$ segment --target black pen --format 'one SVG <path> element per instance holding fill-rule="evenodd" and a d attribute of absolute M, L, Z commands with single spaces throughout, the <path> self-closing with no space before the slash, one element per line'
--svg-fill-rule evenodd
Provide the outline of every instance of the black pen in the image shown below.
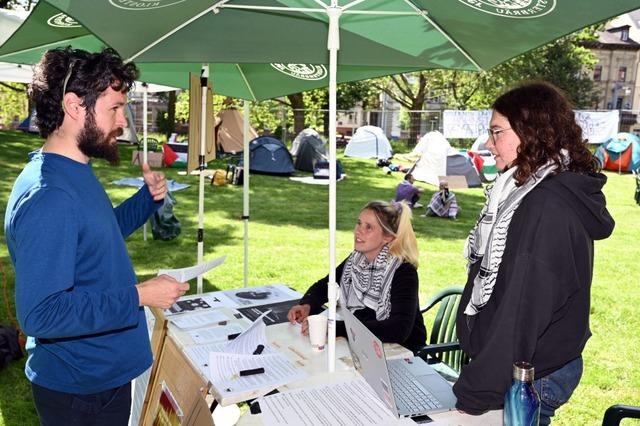
<path fill-rule="evenodd" d="M 256 347 L 256 348 L 254 352 L 253 351 L 253 355 L 258 355 L 262 353 L 264 349 L 264 345 L 260 344 Z"/>
<path fill-rule="evenodd" d="M 252 375 L 261 374 L 265 373 L 265 369 L 261 367 L 259 368 L 251 369 L 247 370 L 243 370 L 239 371 L 239 376 L 247 376 Z"/>
<path fill-rule="evenodd" d="M 231 334 L 227 336 L 228 340 L 233 340 L 238 337 L 241 333 L 233 333 L 235 334 Z"/>

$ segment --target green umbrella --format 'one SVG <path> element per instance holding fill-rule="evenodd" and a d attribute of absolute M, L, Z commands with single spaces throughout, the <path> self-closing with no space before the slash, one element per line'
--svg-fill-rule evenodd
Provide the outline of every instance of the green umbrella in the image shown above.
<path fill-rule="evenodd" d="M 335 191 L 336 85 L 339 66 L 364 67 L 369 70 L 379 67 L 393 67 L 409 69 L 429 69 L 440 68 L 470 70 L 488 69 L 511 58 L 583 27 L 640 7 L 640 0 L 447 0 L 127 0 L 41 0 L 39 4 L 51 4 L 84 26 L 75 28 L 78 41 L 88 43 L 86 29 L 126 58 L 141 63 L 315 64 L 326 68 L 329 76 L 329 130 L 330 148 L 329 225 L 330 231 L 329 264 L 329 370 L 334 370 L 335 305 L 337 294 L 335 279 Z M 41 47 L 42 43 L 64 41 L 67 36 L 60 33 L 58 40 L 37 33 L 41 26 L 31 34 L 15 35 L 0 49 L 0 60 L 11 61 L 1 55 L 13 52 L 28 53 L 28 49 Z"/>
<path fill-rule="evenodd" d="M 188 62 L 182 62 L 174 56 L 175 60 L 147 62 L 136 60 L 141 72 L 140 79 L 146 82 L 182 88 L 189 88 L 189 73 L 199 74 L 204 63 L 210 68 L 210 79 L 217 94 L 248 100 L 259 101 L 327 86 L 329 82 L 327 67 L 322 64 L 259 63 L 228 63 L 199 60 Z M 24 64 L 36 64 L 41 58 L 43 53 L 49 49 L 68 46 L 90 51 L 99 51 L 108 45 L 76 21 L 57 8 L 45 2 L 39 2 L 27 19 L 0 49 L 0 61 Z M 340 65 L 338 83 L 420 70 L 417 67 Z M 136 37 L 130 33 L 129 37 Z M 119 48 L 115 48 L 123 55 Z"/>

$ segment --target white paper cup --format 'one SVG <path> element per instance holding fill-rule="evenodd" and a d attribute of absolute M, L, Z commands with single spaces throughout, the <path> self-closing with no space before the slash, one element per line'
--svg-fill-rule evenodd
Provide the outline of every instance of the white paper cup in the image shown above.
<path fill-rule="evenodd" d="M 309 315 L 307 319 L 309 326 L 309 336 L 313 351 L 323 351 L 326 343 L 327 333 L 327 317 L 324 315 Z"/>

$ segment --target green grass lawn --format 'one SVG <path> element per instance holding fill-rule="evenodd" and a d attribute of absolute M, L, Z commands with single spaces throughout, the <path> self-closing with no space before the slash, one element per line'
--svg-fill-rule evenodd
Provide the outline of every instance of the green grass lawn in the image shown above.
<path fill-rule="evenodd" d="M 640 373 L 635 364 L 640 346 L 640 316 L 637 304 L 640 299 L 640 247 L 638 228 L 640 209 L 633 201 L 635 185 L 633 176 L 608 173 L 609 181 L 605 188 L 609 208 L 617 223 L 613 237 L 597 243 L 593 284 L 591 327 L 593 334 L 584 354 L 585 372 L 581 383 L 569 404 L 559 410 L 554 425 L 600 425 L 605 408 L 613 404 L 640 405 Z M 251 179 L 251 218 L 249 234 L 249 285 L 285 283 L 301 291 L 328 272 L 328 187 L 306 185 L 283 178 L 255 175 Z M 415 216 L 414 224 L 420 247 L 420 295 L 423 302 L 440 289 L 465 280 L 465 261 L 462 256 L 463 243 L 484 201 L 482 189 L 456 190 L 461 211 L 458 221 Z M 243 254 L 242 187 L 215 187 L 207 185 L 205 191 L 205 259 L 226 255 L 226 263 L 205 275 L 205 291 L 238 287 L 243 284 Z M 141 229 L 128 239 L 129 251 L 140 280 L 154 276 L 159 268 L 189 266 L 196 263 L 197 202 L 198 193 L 197 177 L 179 176 L 176 169 L 166 169 L 167 177 L 193 186 L 174 194 L 178 202 L 174 210 L 182 225 L 182 235 L 174 241 L 143 241 Z M 348 177 L 338 185 L 337 238 L 338 263 L 351 251 L 353 226 L 360 208 L 370 199 L 392 199 L 395 187 L 402 178 L 399 174 L 388 176 L 374 166 L 374 161 L 341 158 Z M 36 425 L 37 420 L 21 361 L 0 372 L 0 425 Z M 25 164 L 27 152 L 40 147 L 39 138 L 13 132 L 0 132 L 0 212 L 2 219 L 13 182 Z M 111 167 L 101 161 L 95 162 L 95 171 L 115 204 L 131 195 L 134 189 L 109 184 L 115 179 L 139 175 L 139 169 L 130 165 L 132 147 L 122 146 L 121 151 L 123 161 L 119 167 Z M 14 276 L 3 233 L 0 229 L 0 260 L 6 281 L 10 307 L 13 312 Z M 7 323 L 9 319 L 5 302 L 0 304 L 0 322 Z M 428 201 L 436 188 L 425 186 L 424 202 Z M 224 167 L 224 161 L 219 161 L 211 167 Z"/>

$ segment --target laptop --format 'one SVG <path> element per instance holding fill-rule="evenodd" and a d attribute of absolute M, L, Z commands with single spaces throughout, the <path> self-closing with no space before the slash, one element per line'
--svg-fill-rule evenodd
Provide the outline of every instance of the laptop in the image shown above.
<path fill-rule="evenodd" d="M 452 390 L 452 386 L 429 365 L 419 357 L 413 357 L 409 359 L 397 359 L 387 360 L 382 343 L 370 330 L 347 309 L 340 308 L 340 314 L 344 320 L 348 336 L 348 344 L 356 370 L 361 374 L 383 402 L 397 418 L 408 417 L 414 418 L 451 410 L 455 409 L 456 398 Z"/>

